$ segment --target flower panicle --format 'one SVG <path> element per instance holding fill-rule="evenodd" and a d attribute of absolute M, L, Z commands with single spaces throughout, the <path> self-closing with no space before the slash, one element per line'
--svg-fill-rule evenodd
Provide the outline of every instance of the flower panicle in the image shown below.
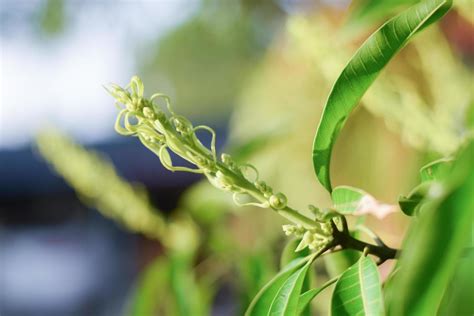
<path fill-rule="evenodd" d="M 116 84 L 109 84 L 105 88 L 114 99 L 119 112 L 115 124 L 115 130 L 121 135 L 138 137 L 145 146 L 157 155 L 165 168 L 172 171 L 183 171 L 204 174 L 216 188 L 233 193 L 233 200 L 238 206 L 251 205 L 266 208 L 270 207 L 276 210 L 284 209 L 287 205 L 287 197 L 282 193 L 274 193 L 272 188 L 259 178 L 258 170 L 252 164 L 237 164 L 230 155 L 223 153 L 218 160 L 216 149 L 216 132 L 211 128 L 204 125 L 194 126 L 186 117 L 177 114 L 173 111 L 169 97 L 160 93 L 155 93 L 149 98 L 144 97 L 144 85 L 139 77 L 134 76 L 124 89 Z M 171 152 L 183 158 L 195 167 L 191 168 L 185 166 L 177 166 L 172 162 Z M 196 135 L 196 131 L 205 131 L 211 135 L 210 147 L 206 147 Z M 154 102 L 164 101 L 166 107 L 166 112 Z"/>

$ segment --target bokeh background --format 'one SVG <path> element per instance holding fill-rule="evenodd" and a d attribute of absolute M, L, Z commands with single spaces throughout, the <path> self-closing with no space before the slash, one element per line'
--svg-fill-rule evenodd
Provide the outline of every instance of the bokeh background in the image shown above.
<path fill-rule="evenodd" d="M 137 139 L 118 136 L 113 128 L 117 111 L 102 85 L 112 82 L 125 86 L 134 74 L 144 79 L 146 95 L 161 91 L 171 97 L 175 111 L 216 129 L 218 149 L 233 153 L 239 162 L 249 161 L 259 169 L 262 178 L 288 196 L 291 206 L 303 210 L 310 204 L 327 207 L 331 201 L 314 176 L 311 159 L 312 140 L 326 98 L 333 83 L 352 53 L 386 18 L 414 1 L 392 1 L 386 7 L 373 1 L 212 0 L 132 1 L 0 0 L 0 315 L 240 315 L 252 297 L 278 268 L 278 258 L 285 241 L 280 226 L 285 223 L 268 211 L 234 207 L 226 194 L 217 192 L 196 175 L 168 172 Z M 402 51 L 365 96 L 338 141 L 332 166 L 334 182 L 362 188 L 383 202 L 395 204 L 400 193 L 405 194 L 418 182 L 417 170 L 427 161 L 455 152 L 474 125 L 473 97 L 474 33 L 472 2 L 460 0 L 442 22 L 423 33 Z M 397 212 L 381 220 L 367 218 L 368 224 L 392 246 L 399 246 L 408 221 Z M 316 276 L 324 280 L 348 262 L 341 259 L 317 267 Z M 323 297 L 313 304 L 318 312 L 324 312 L 327 307 Z M 86 149 L 99 153 L 98 160 L 89 161 Z M 41 133 L 52 128 L 68 138 Z M 120 178 L 101 172 L 114 167 Z M 138 224 L 132 218 L 146 218 Z M 71 170 L 66 182 L 62 176 Z"/>

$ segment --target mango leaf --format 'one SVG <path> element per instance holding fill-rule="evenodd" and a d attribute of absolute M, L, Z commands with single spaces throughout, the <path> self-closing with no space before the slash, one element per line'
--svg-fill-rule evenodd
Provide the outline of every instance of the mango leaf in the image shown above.
<path fill-rule="evenodd" d="M 326 282 L 322 287 L 315 289 L 311 289 L 300 295 L 298 305 L 298 315 L 300 315 L 315 297 L 325 289 L 336 282 L 339 278 L 334 278 Z"/>
<path fill-rule="evenodd" d="M 406 215 L 411 216 L 418 212 L 432 184 L 432 183 L 428 182 L 420 184 L 413 189 L 407 196 L 400 196 L 398 202 L 401 209 Z"/>
<path fill-rule="evenodd" d="M 386 0 L 382 1 L 378 0 L 360 0 L 358 1 L 352 1 L 351 6 L 354 7 L 350 17 L 351 23 L 359 23 L 362 21 L 369 22 L 386 17 L 390 14 L 402 7 L 416 3 L 419 0 Z"/>
<path fill-rule="evenodd" d="M 369 38 L 358 50 L 344 69 L 332 88 L 325 106 L 316 134 L 313 145 L 313 167 L 320 182 L 330 193 L 332 189 L 330 178 L 330 160 L 333 146 L 350 113 L 357 105 L 363 95 L 373 82 L 381 71 L 398 51 L 418 32 L 440 18 L 448 11 L 452 4 L 452 0 L 425 0 L 413 6 L 391 19 L 373 34 Z"/>
<path fill-rule="evenodd" d="M 131 306 L 130 315 L 134 316 L 147 315 L 156 315 L 160 304 L 165 302 L 159 302 L 156 298 L 163 294 L 167 287 L 168 289 L 167 280 L 167 276 L 169 272 L 169 263 L 166 257 L 157 257 L 145 270 L 140 276 Z"/>
<path fill-rule="evenodd" d="M 405 241 L 399 264 L 402 270 L 396 275 L 387 291 L 387 300 L 390 312 L 394 315 L 436 315 L 442 299 L 461 259 L 463 250 L 469 239 L 473 230 L 473 220 L 472 211 L 474 207 L 474 168 L 472 164 L 474 160 L 474 144 L 470 144 L 462 154 L 454 166 L 451 174 L 445 185 L 447 192 L 437 199 L 426 204 L 423 211 L 413 223 Z"/>
<path fill-rule="evenodd" d="M 291 278 L 296 272 L 300 271 L 300 268 L 305 266 L 305 264 L 312 260 L 310 255 L 309 257 L 295 259 L 283 269 L 268 283 L 263 287 L 253 300 L 247 310 L 245 314 L 247 316 L 253 316 L 268 315 L 271 306 L 283 287 L 287 288 L 291 288 L 290 284 L 287 283 L 287 280 Z M 299 297 L 300 293 L 297 293 Z"/>
<path fill-rule="evenodd" d="M 305 277 L 306 277 L 309 267 L 311 266 L 312 260 L 309 260 L 306 264 L 294 273 L 289 277 L 278 291 L 274 298 L 269 310 L 268 314 L 273 316 L 282 315 L 297 315 L 299 299 Z"/>
<path fill-rule="evenodd" d="M 420 169 L 421 182 L 432 181 L 439 181 L 443 179 L 448 175 L 452 168 L 453 158 L 442 158 L 429 163 Z"/>
<path fill-rule="evenodd" d="M 432 162 L 424 166 L 420 169 L 421 183 L 417 186 L 406 196 L 400 196 L 398 201 L 401 209 L 406 215 L 411 216 L 419 212 L 420 209 L 424 203 L 431 199 L 427 198 L 430 193 L 436 197 L 436 191 L 441 191 L 443 188 L 441 181 L 447 177 L 452 170 L 453 160 L 452 158 L 443 158 Z"/>
<path fill-rule="evenodd" d="M 398 211 L 393 205 L 386 204 L 378 202 L 374 197 L 362 190 L 348 186 L 338 186 L 330 193 L 333 201 L 333 206 L 336 211 L 342 214 L 347 214 L 360 216 L 367 214 L 371 214 L 380 219 L 391 213 Z"/>
<path fill-rule="evenodd" d="M 378 316 L 384 314 L 383 301 L 379 275 L 377 267 L 373 260 L 370 257 L 362 256 L 359 261 L 344 272 L 336 284 L 333 295 L 331 305 L 331 315 L 371 315 Z"/>

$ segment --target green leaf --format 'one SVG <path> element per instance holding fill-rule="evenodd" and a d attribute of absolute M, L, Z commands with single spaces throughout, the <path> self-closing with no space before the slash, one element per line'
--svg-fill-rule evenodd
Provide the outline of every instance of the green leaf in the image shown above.
<path fill-rule="evenodd" d="M 325 289 L 334 283 L 338 280 L 338 278 L 334 278 L 326 282 L 322 287 L 315 289 L 311 289 L 300 295 L 298 305 L 298 315 L 301 314 L 314 298 Z"/>
<path fill-rule="evenodd" d="M 367 193 L 362 190 L 355 188 L 347 186 L 337 186 L 331 193 L 333 204 L 334 209 L 338 212 L 342 214 L 351 214 L 355 212 L 359 209 L 360 203 L 363 198 L 368 195 Z"/>
<path fill-rule="evenodd" d="M 400 196 L 398 202 L 401 209 L 406 215 L 411 216 L 418 212 L 432 184 L 431 182 L 424 182 L 415 187 L 407 196 Z"/>
<path fill-rule="evenodd" d="M 444 15 L 452 5 L 452 0 L 425 0 L 413 6 L 391 19 L 373 34 L 369 38 L 358 50 L 344 69 L 334 85 L 326 103 L 313 144 L 313 165 L 317 176 L 322 185 L 330 192 L 332 191 L 330 176 L 330 159 L 333 146 L 350 113 L 357 105 L 363 95 L 373 82 L 381 71 L 398 51 L 418 32 Z"/>
<path fill-rule="evenodd" d="M 167 288 L 167 275 L 169 272 L 169 263 L 167 258 L 159 257 L 153 262 L 152 262 L 140 276 L 131 306 L 131 310 L 130 314 L 133 316 L 148 315 L 154 315 L 157 313 L 157 309 L 160 302 L 155 299 Z"/>
<path fill-rule="evenodd" d="M 277 316 L 280 315 L 282 316 L 297 315 L 298 307 L 298 303 L 304 280 L 307 274 L 309 267 L 311 266 L 312 260 L 309 260 L 306 264 L 290 276 L 284 283 L 278 291 L 274 298 L 267 315 Z"/>
<path fill-rule="evenodd" d="M 290 240 L 289 240 L 287 244 L 285 246 L 282 252 L 280 260 L 280 268 L 282 269 L 292 261 L 298 258 L 306 257 L 306 256 L 310 255 L 310 251 L 308 247 L 300 251 L 296 252 L 296 249 L 301 241 L 301 238 L 294 238 Z"/>
<path fill-rule="evenodd" d="M 331 315 L 371 315 L 378 316 L 384 314 L 382 294 L 378 270 L 376 265 L 370 257 L 362 256 L 359 261 L 344 272 L 336 284 L 333 295 L 331 305 Z"/>
<path fill-rule="evenodd" d="M 453 277 L 462 255 L 463 249 L 466 245 L 473 229 L 474 189 L 474 168 L 472 164 L 474 160 L 474 144 L 471 144 L 463 153 L 454 166 L 451 174 L 445 185 L 447 192 L 437 199 L 426 204 L 418 219 L 414 220 L 404 244 L 399 264 L 401 269 L 387 290 L 387 300 L 390 312 L 394 315 L 436 315 L 444 294 L 450 281 Z"/>
<path fill-rule="evenodd" d="M 267 315 L 270 307 L 282 287 L 290 277 L 311 259 L 311 257 L 306 257 L 304 258 L 299 258 L 294 260 L 283 269 L 268 283 L 263 287 L 253 300 L 247 310 L 245 314 L 247 316 L 252 316 Z"/>
<path fill-rule="evenodd" d="M 453 159 L 449 158 L 443 158 L 429 163 L 420 169 L 421 182 L 432 181 L 439 181 L 443 179 L 448 175 L 452 168 Z"/>

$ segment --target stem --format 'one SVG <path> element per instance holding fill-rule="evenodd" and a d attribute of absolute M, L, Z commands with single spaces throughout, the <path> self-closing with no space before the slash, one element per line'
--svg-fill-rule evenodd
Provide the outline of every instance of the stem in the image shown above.
<path fill-rule="evenodd" d="M 346 231 L 339 231 L 337 227 L 333 221 L 331 221 L 333 232 L 333 236 L 335 244 L 340 246 L 344 249 L 354 249 L 362 252 L 366 250 L 368 254 L 376 255 L 379 259 L 379 265 L 389 259 L 394 259 L 399 253 L 400 255 L 400 250 L 394 249 L 389 247 L 385 245 L 375 245 L 364 242 L 353 237 Z"/>

